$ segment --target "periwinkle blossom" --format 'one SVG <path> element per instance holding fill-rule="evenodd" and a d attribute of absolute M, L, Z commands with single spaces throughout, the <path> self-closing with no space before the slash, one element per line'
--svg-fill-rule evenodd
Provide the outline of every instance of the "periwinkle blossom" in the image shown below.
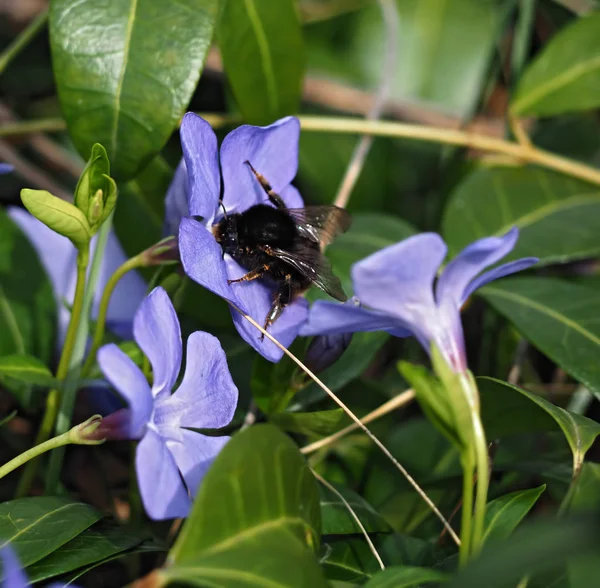
<path fill-rule="evenodd" d="M 187 516 L 191 503 L 191 496 L 195 495 L 210 464 L 228 440 L 228 436 L 208 436 L 188 429 L 219 429 L 230 423 L 237 405 L 238 391 L 231 377 L 223 349 L 216 337 L 204 332 L 194 332 L 188 337 L 185 373 L 177 390 L 172 392 L 181 367 L 182 345 L 180 326 L 175 310 L 165 290 L 158 286 L 142 302 L 134 318 L 133 332 L 135 340 L 149 360 L 153 375 L 153 385 L 149 385 L 143 373 L 116 344 L 104 345 L 98 352 L 97 358 L 101 369 L 107 379 L 126 401 L 129 406 L 107 417 L 96 433 L 97 437 L 139 439 L 135 461 L 138 483 L 143 503 L 149 516 L 155 520 Z"/>
<path fill-rule="evenodd" d="M 15 552 L 10 543 L 5 543 L 0 549 L 0 560 L 2 563 L 2 569 L 3 579 L 1 584 L 1 588 L 26 588 L 31 586 Z M 67 584 L 55 582 L 48 584 L 47 588 L 65 588 Z M 72 588 L 78 588 L 73 584 L 68 584 Z"/>
<path fill-rule="evenodd" d="M 17 207 L 8 207 L 8 215 L 18 226 L 33 246 L 51 282 L 57 303 L 58 329 L 58 344 L 62 346 L 70 318 L 70 312 L 67 305 L 72 305 L 76 282 L 76 266 L 77 250 L 68 238 L 58 234 L 25 210 Z M 111 298 L 108 311 L 107 322 L 108 329 L 122 338 L 131 338 L 132 319 L 136 310 L 146 293 L 146 284 L 139 274 L 133 271 L 127 273 L 119 282 Z M 112 230 L 109 234 L 95 290 L 92 306 L 92 318 L 96 318 L 101 297 L 106 284 L 114 272 L 127 258 L 114 232 Z M 98 238 L 93 237 L 91 247 L 91 256 L 93 256 Z"/>
<path fill-rule="evenodd" d="M 429 353 L 432 344 L 436 345 L 451 368 L 459 374 L 467 369 L 464 338 L 460 314 L 461 306 L 475 290 L 494 280 L 525 269 L 537 263 L 538 259 L 531 257 L 509 262 L 482 273 L 487 267 L 496 263 L 513 249 L 518 239 L 518 230 L 516 226 L 501 237 L 489 237 L 475 241 L 449 262 L 438 277 L 438 272 L 446 256 L 447 248 L 441 237 L 434 233 L 419 234 L 377 252 L 355 264 L 352 269 L 353 290 L 360 300 L 362 306 L 336 304 L 318 300 L 311 308 L 308 320 L 302 330 L 302 335 L 339 334 L 361 331 L 386 330 L 397 336 L 404 337 L 414 335 Z"/>
<path fill-rule="evenodd" d="M 196 282 L 234 304 L 262 325 L 271 307 L 274 293 L 273 287 L 260 280 L 231 284 L 226 281 L 239 278 L 248 272 L 224 252 L 212 233 L 212 227 L 226 214 L 241 213 L 257 203 L 271 204 L 246 161 L 262 174 L 290 208 L 303 207 L 302 197 L 290 183 L 296 175 L 298 162 L 299 121 L 292 117 L 284 118 L 266 127 L 243 125 L 228 134 L 223 141 L 219 155 L 216 135 L 208 123 L 194 113 L 187 113 L 183 119 L 180 132 L 183 156 L 166 198 L 166 226 L 171 233 L 178 230 L 180 255 L 185 273 Z M 268 331 L 286 347 L 292 343 L 307 315 L 307 303 L 302 297 L 288 306 Z M 284 353 L 266 338 L 261 340 L 261 333 L 232 308 L 233 322 L 242 338 L 269 360 L 278 361 Z M 219 199 L 222 190 L 222 206 Z"/>

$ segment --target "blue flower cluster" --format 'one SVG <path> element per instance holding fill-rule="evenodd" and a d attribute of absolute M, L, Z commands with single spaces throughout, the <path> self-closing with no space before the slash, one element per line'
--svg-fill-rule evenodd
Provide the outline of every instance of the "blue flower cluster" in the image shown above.
<path fill-rule="evenodd" d="M 182 362 L 182 339 L 177 315 L 165 291 L 158 287 L 145 297 L 146 285 L 138 274 L 133 273 L 120 283 L 109 309 L 109 328 L 125 337 L 131 334 L 150 362 L 152 370 L 151 387 L 145 374 L 113 343 L 100 348 L 97 359 L 106 378 L 129 405 L 107 417 L 97 433 L 110 438 L 138 439 L 136 467 L 140 492 L 148 515 L 155 520 L 186 516 L 206 470 L 227 441 L 227 436 L 207 436 L 191 429 L 219 429 L 231 423 L 239 393 L 230 375 L 223 349 L 215 336 L 197 331 L 188 337 L 185 370 L 180 385 L 176 386 Z M 468 368 L 459 309 L 476 289 L 491 281 L 532 266 L 538 259 L 526 257 L 483 272 L 513 250 L 519 235 L 515 227 L 504 235 L 480 239 L 466 248 L 439 272 L 448 250 L 440 235 L 429 233 L 419 234 L 382 250 L 355 264 L 351 272 L 356 297 L 344 304 L 318 301 L 310 309 L 302 296 L 291 303 L 269 331 L 286 348 L 300 335 L 322 335 L 319 349 L 334 356 L 348 343 L 349 334 L 358 331 L 385 330 L 398 337 L 415 336 L 428 352 L 434 343 L 451 368 L 460 373 Z M 182 158 L 166 197 L 165 233 L 177 236 L 182 267 L 189 277 L 262 323 L 272 304 L 273 290 L 260 280 L 229 284 L 247 272 L 222 250 L 212 231 L 224 214 L 244 211 L 257 203 L 269 203 L 246 161 L 261 171 L 289 208 L 303 207 L 302 197 L 291 184 L 298 167 L 299 121 L 289 116 L 267 127 L 241 126 L 226 136 L 219 151 L 215 133 L 205 120 L 189 112 L 181 124 Z M 9 213 L 35 246 L 54 286 L 63 334 L 70 317 L 61 299 L 72 300 L 74 284 L 74 246 L 20 209 L 12 209 Z M 268 360 L 277 362 L 283 352 L 232 308 L 232 319 L 242 338 Z M 115 236 L 110 235 L 98 292 L 125 258 Z"/>

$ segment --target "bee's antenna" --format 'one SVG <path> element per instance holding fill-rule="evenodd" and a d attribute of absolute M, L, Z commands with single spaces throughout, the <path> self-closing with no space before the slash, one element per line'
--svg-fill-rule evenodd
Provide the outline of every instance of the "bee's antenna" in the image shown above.
<path fill-rule="evenodd" d="M 224 217 L 226 220 L 228 217 L 222 200 L 219 200 L 219 204 L 223 211 Z"/>

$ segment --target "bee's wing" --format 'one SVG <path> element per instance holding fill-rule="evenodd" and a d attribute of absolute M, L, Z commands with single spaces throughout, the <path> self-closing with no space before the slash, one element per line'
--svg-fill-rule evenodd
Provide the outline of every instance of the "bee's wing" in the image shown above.
<path fill-rule="evenodd" d="M 286 211 L 294 220 L 302 237 L 303 237 L 321 245 L 327 245 L 331 243 L 335 237 L 347 231 L 351 224 L 351 216 L 346 210 L 336 206 L 330 205 L 321 205 L 295 209 L 287 209 Z"/>
<path fill-rule="evenodd" d="M 329 260 L 318 251 L 314 249 L 298 247 L 290 251 L 276 248 L 271 248 L 269 253 L 292 266 L 315 285 L 337 300 L 346 301 L 347 297 L 342 288 L 341 282 L 338 277 L 334 275 Z"/>

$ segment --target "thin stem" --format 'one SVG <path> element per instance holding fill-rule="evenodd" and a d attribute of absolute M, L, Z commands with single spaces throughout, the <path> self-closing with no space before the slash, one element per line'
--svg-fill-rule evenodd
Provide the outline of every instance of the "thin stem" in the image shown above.
<path fill-rule="evenodd" d="M 385 566 L 367 531 L 352 507 L 341 493 L 331 484 L 324 478 L 315 471 L 311 469 L 311 471 L 315 478 L 329 490 L 337 496 L 349 512 L 360 529 L 370 549 L 377 561 L 381 569 L 385 569 Z"/>
<path fill-rule="evenodd" d="M 414 391 L 409 389 L 394 397 L 360 419 L 361 422 L 365 425 L 411 402 L 415 399 L 415 395 Z M 352 423 L 343 429 L 329 436 L 314 442 L 301 448 L 300 452 L 306 455 L 314 452 L 324 447 L 329 446 L 348 434 L 360 428 L 356 423 Z"/>
<path fill-rule="evenodd" d="M 474 555 L 478 553 L 482 547 L 484 534 L 486 507 L 490 473 L 489 466 L 488 449 L 484 431 L 478 411 L 473 414 L 474 447 L 477 472 L 475 503 L 473 518 L 473 531 L 471 545 L 471 553 Z"/>
<path fill-rule="evenodd" d="M 44 10 L 34 19 L 33 19 L 29 25 L 0 55 L 0 73 L 1 75 L 11 61 L 26 47 L 33 38 L 45 25 L 48 19 L 48 10 Z"/>
<path fill-rule="evenodd" d="M 86 435 L 93 433 L 103 419 L 99 415 L 95 415 L 86 421 L 75 426 L 68 431 L 34 446 L 28 450 L 17 456 L 7 463 L 0 467 L 0 479 L 31 460 L 46 452 L 68 444 L 87 444 L 94 445 L 104 442 L 101 440 L 92 440 L 86 439 Z"/>
<path fill-rule="evenodd" d="M 95 330 L 92 345 L 82 369 L 81 374 L 81 378 L 87 377 L 93 365 L 97 351 L 103 341 L 109 304 L 113 292 L 120 279 L 128 272 L 133 269 L 144 266 L 144 259 L 141 254 L 127 260 L 114 272 L 108 281 L 103 292 L 99 307 Z"/>
<path fill-rule="evenodd" d="M 5 124 L 0 127 L 0 137 L 7 136 L 15 136 L 33 134 L 47 132 L 53 132 L 66 130 L 66 120 L 59 118 L 47 118 L 45 119 L 35 119 L 31 120 L 14 122 Z"/>
<path fill-rule="evenodd" d="M 71 316 L 61 356 L 55 378 L 62 383 L 67 376 L 82 312 L 85 290 L 86 274 L 89 257 L 89 243 L 77 253 L 77 278 Z M 46 409 L 35 441 L 35 445 L 41 444 L 48 440 L 54 428 L 59 408 L 60 389 L 54 389 L 49 392 L 46 403 Z M 38 460 L 29 463 L 19 483 L 16 496 L 26 496 L 37 472 Z"/>
<path fill-rule="evenodd" d="M 472 459 L 463 459 L 462 467 L 463 469 L 463 483 L 461 519 L 461 543 L 459 555 L 459 561 L 461 566 L 465 565 L 469 558 L 471 547 L 473 509 L 473 480 L 474 468 Z"/>
<path fill-rule="evenodd" d="M 108 238 L 112 225 L 112 213 L 101 227 L 97 236 L 90 270 L 87 276 L 85 293 L 83 298 L 81 316 L 75 336 L 75 340 L 68 368 L 68 372 L 62 392 L 55 428 L 54 434 L 58 436 L 71 428 L 71 422 L 79 381 L 79 369 L 83 360 L 89 333 L 89 318 L 97 283 Z M 65 449 L 61 448 L 53 453 L 50 457 L 46 482 L 46 493 L 55 494 L 58 485 Z"/>
<path fill-rule="evenodd" d="M 340 406 L 344 411 L 371 440 L 394 465 L 402 474 L 442 523 L 457 545 L 460 545 L 460 539 L 439 510 L 416 481 L 383 444 L 360 420 L 325 384 L 292 353 L 253 319 L 233 303 L 229 301 L 230 306 L 234 309 L 297 364 L 315 383 L 325 391 L 334 402 Z"/>
<path fill-rule="evenodd" d="M 376 94 L 374 102 L 367 115 L 367 120 L 377 120 L 381 115 L 391 88 L 398 50 L 399 22 L 398 10 L 395 0 L 378 0 L 384 26 L 385 40 L 385 50 L 380 85 Z M 346 207 L 347 203 L 359 177 L 373 142 L 373 136 L 363 135 L 356 146 L 333 204 L 343 208 Z"/>

